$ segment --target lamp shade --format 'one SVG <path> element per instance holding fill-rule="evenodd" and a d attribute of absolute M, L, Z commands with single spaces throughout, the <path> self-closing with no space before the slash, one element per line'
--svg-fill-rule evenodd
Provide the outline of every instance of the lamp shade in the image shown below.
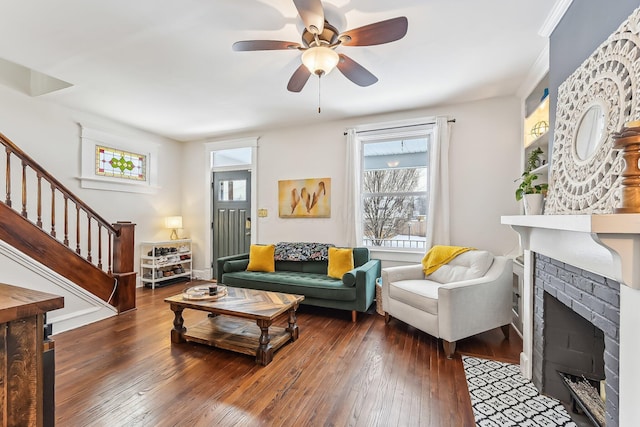
<path fill-rule="evenodd" d="M 180 216 L 171 216 L 165 218 L 165 224 L 166 228 L 171 229 L 180 229 L 183 227 L 182 222 L 182 217 Z"/>
<path fill-rule="evenodd" d="M 302 62 L 311 73 L 318 75 L 322 75 L 327 74 L 333 70 L 337 65 L 339 61 L 339 56 L 333 49 L 322 46 L 314 46 L 304 51 L 302 55 Z"/>

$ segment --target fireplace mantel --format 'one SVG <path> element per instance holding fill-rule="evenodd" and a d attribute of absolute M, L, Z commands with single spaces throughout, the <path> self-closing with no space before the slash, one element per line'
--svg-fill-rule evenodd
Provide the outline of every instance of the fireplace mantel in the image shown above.
<path fill-rule="evenodd" d="M 533 215 L 501 216 L 502 224 L 510 225 L 520 235 L 522 248 L 545 255 L 602 276 L 610 278 L 635 289 L 640 289 L 640 214 L 608 214 L 606 215 Z"/>
<path fill-rule="evenodd" d="M 640 416 L 640 405 L 636 404 L 640 393 L 640 364 L 636 362 L 640 349 L 640 342 L 637 338 L 637 332 L 640 325 L 640 214 L 603 214 L 599 215 L 561 215 L 501 216 L 502 224 L 509 225 L 519 233 L 525 261 L 522 317 L 523 349 L 520 360 L 523 375 L 530 379 L 532 375 L 533 315 L 533 254 L 538 253 L 565 263 L 616 281 L 626 286 L 620 286 L 619 389 L 619 426 L 635 426 Z"/>

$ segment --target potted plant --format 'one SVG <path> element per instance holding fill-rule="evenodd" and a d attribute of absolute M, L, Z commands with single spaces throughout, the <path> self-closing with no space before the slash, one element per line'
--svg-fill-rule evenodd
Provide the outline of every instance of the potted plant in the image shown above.
<path fill-rule="evenodd" d="M 540 165 L 540 156 L 544 152 L 538 147 L 529 154 L 525 170 L 519 179 L 520 183 L 515 193 L 515 197 L 517 201 L 524 200 L 525 214 L 541 214 L 543 201 L 548 189 L 548 183 L 535 184 L 534 181 L 538 179 L 538 174 L 531 172 Z"/>

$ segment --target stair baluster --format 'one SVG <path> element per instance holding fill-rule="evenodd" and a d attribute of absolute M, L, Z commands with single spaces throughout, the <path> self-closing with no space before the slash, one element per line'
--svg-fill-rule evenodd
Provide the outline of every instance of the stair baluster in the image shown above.
<path fill-rule="evenodd" d="M 10 173 L 11 169 L 10 165 L 11 157 L 10 159 L 11 154 L 11 150 L 7 147 L 5 151 L 6 153 L 6 198 L 5 202 L 7 206 L 11 207 L 11 193 L 10 195 L 11 187 L 11 175 Z"/>
<path fill-rule="evenodd" d="M 69 247 L 68 231 L 68 198 L 65 194 L 64 197 L 64 237 L 63 244 L 68 247 Z"/>
<path fill-rule="evenodd" d="M 36 225 L 40 228 L 42 228 L 42 211 L 41 207 L 42 207 L 41 203 L 42 193 L 41 185 L 42 177 L 38 172 L 37 177 L 37 218 Z"/>
<path fill-rule="evenodd" d="M 22 164 L 22 210 L 21 215 L 26 218 L 28 217 L 27 210 L 27 179 L 26 172 L 27 164 L 26 164 L 23 159 Z"/>
<path fill-rule="evenodd" d="M 51 202 L 51 228 L 50 235 L 55 238 L 56 237 L 55 224 L 55 187 L 52 183 L 51 186 L 51 195 L 52 193 Z"/>

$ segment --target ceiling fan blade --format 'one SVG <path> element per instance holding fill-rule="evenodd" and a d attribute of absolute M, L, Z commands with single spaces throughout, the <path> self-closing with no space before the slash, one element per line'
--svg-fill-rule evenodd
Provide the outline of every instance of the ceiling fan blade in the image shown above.
<path fill-rule="evenodd" d="M 395 18 L 371 24 L 344 32 L 340 36 L 343 40 L 342 44 L 354 46 L 364 46 L 377 45 L 392 42 L 401 39 L 406 35 L 408 27 L 408 21 L 406 17 Z"/>
<path fill-rule="evenodd" d="M 302 46 L 298 43 L 294 42 L 281 41 L 269 40 L 249 40 L 245 41 L 239 41 L 234 43 L 232 47 L 234 51 L 247 51 L 270 50 L 277 50 L 296 49 Z"/>
<path fill-rule="evenodd" d="M 301 64 L 298 68 L 293 74 L 288 83 L 287 89 L 292 92 L 300 92 L 303 88 L 311 75 L 311 74 L 305 65 Z"/>
<path fill-rule="evenodd" d="M 343 75 L 356 84 L 363 87 L 369 86 L 377 82 L 378 78 L 362 66 L 350 58 L 343 54 L 339 54 L 340 59 L 338 63 L 337 68 L 341 71 Z"/>
<path fill-rule="evenodd" d="M 321 0 L 293 0 L 293 1 L 304 24 L 308 31 L 313 34 L 321 34 L 324 28 L 324 20 L 325 22 L 324 12 Z"/>

